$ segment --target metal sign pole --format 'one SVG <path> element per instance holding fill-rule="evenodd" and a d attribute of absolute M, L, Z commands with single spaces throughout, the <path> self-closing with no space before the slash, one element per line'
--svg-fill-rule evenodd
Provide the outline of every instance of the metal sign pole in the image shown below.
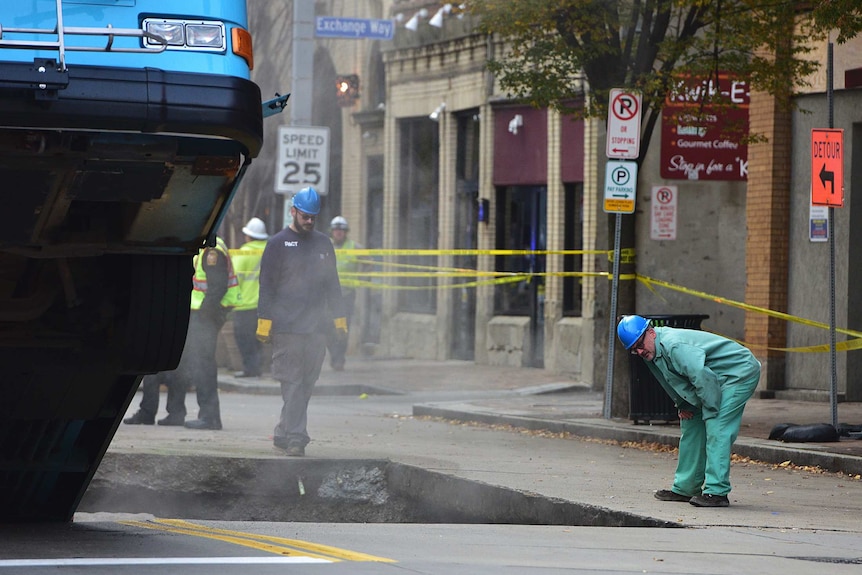
<path fill-rule="evenodd" d="M 624 213 L 634 214 L 636 200 L 638 163 L 624 160 L 629 159 L 636 160 L 640 152 L 640 124 L 642 112 L 642 95 L 622 89 L 611 89 L 609 96 L 606 153 L 609 160 L 606 164 L 604 212 L 616 214 L 615 223 L 611 295 L 608 336 L 608 362 L 603 411 L 603 417 L 610 420 L 612 413 L 616 323 L 618 296 L 621 243 L 622 217 Z"/>
<path fill-rule="evenodd" d="M 609 316 L 608 357 L 607 379 L 606 381 L 603 411 L 603 416 L 606 420 L 611 418 L 611 412 L 614 366 L 616 321 L 619 275 L 622 213 L 616 213 L 615 223 L 614 246 L 614 251 L 612 271 L 612 283 L 611 302 Z"/>
<path fill-rule="evenodd" d="M 831 364 L 830 397 L 832 424 L 836 429 L 838 425 L 837 404 L 837 366 L 836 343 L 836 320 L 835 269 L 835 244 L 834 207 L 830 205 L 828 209 L 828 215 L 830 258 L 830 358 Z M 833 67 L 833 43 L 829 40 L 827 55 L 827 87 L 828 119 L 829 129 L 834 128 L 834 118 Z"/>

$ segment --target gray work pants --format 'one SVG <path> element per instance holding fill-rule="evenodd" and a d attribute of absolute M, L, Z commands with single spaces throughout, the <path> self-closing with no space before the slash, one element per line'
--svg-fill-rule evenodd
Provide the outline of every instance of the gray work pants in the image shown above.
<path fill-rule="evenodd" d="M 272 338 L 273 350 L 273 363 L 272 367 L 273 377 L 280 382 L 283 404 L 279 422 L 274 430 L 274 444 L 297 444 L 304 447 L 311 440 L 307 430 L 307 408 L 315 384 L 320 374 L 326 351 L 326 336 L 322 334 L 274 334 Z"/>

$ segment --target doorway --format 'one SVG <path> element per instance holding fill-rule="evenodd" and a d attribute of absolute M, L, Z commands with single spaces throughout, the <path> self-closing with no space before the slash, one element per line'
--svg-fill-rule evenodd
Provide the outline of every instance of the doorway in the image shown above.
<path fill-rule="evenodd" d="M 532 367 L 544 368 L 544 323 L 545 273 L 546 259 L 544 255 L 517 255 L 497 256 L 496 270 L 529 274 L 526 279 L 513 283 L 502 283 L 495 287 L 495 313 L 499 315 L 527 315 L 530 320 L 529 336 L 531 353 L 527 363 Z M 496 241 L 497 249 L 539 251 L 546 251 L 546 224 L 547 188 L 543 186 L 510 186 L 497 188 L 497 204 Z"/>
<path fill-rule="evenodd" d="M 459 113 L 455 117 L 457 125 L 455 217 L 455 249 L 475 250 L 478 246 L 478 216 L 480 117 L 479 110 L 475 109 Z M 456 287 L 452 299 L 452 322 L 453 332 L 449 354 L 452 359 L 473 360 L 475 355 L 476 288 L 472 286 Z M 453 263 L 456 268 L 469 269 L 477 269 L 478 257 L 473 256 L 454 256 Z"/>

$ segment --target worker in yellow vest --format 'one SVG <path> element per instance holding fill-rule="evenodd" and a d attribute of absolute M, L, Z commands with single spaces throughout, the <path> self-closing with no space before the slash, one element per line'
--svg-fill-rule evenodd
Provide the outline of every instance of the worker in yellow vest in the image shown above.
<path fill-rule="evenodd" d="M 330 223 L 330 239 L 336 251 L 336 264 L 342 291 L 344 306 L 344 311 L 349 329 L 355 305 L 356 295 L 356 278 L 343 275 L 358 272 L 360 268 L 357 256 L 350 254 L 350 250 L 362 248 L 357 243 L 348 237 L 349 229 L 348 221 L 342 216 L 335 216 Z M 327 348 L 329 353 L 330 365 L 334 371 L 343 371 L 346 359 L 348 340 L 333 329 L 329 332 L 327 340 Z"/>
<path fill-rule="evenodd" d="M 198 418 L 184 423 L 185 427 L 193 429 L 209 429 L 218 430 L 222 428 L 217 385 L 217 371 L 216 352 L 218 335 L 226 320 L 228 312 L 240 303 L 240 286 L 226 245 L 222 238 L 217 237 L 215 246 L 202 249 L 196 258 L 191 303 L 191 316 L 184 354 L 178 369 L 186 385 L 176 385 L 177 404 L 182 401 L 184 411 L 185 391 L 191 387 L 195 386 L 199 411 Z M 168 402 L 170 413 L 171 396 L 169 392 Z"/>
<path fill-rule="evenodd" d="M 260 263 L 268 235 L 265 222 L 254 216 L 242 229 L 246 241 L 239 249 L 239 253 L 233 252 L 232 261 L 240 284 L 241 294 L 241 301 L 231 314 L 234 337 L 242 359 L 243 370 L 234 374 L 237 378 L 248 378 L 259 377 L 262 372 L 262 345 L 256 336 L 260 279 Z"/>
<path fill-rule="evenodd" d="M 167 416 L 157 422 L 161 426 L 184 426 L 193 429 L 222 429 L 217 384 L 216 352 L 218 336 L 229 311 L 240 302 L 240 288 L 226 244 L 221 238 L 217 237 L 215 246 L 201 249 L 194 259 L 194 272 L 190 319 L 183 352 L 179 365 L 175 370 L 147 376 L 143 381 L 140 408 L 135 414 L 123 421 L 127 424 L 153 425 L 158 408 L 160 385 L 167 386 Z M 186 421 L 185 395 L 190 386 L 195 388 L 199 407 L 198 419 Z"/>

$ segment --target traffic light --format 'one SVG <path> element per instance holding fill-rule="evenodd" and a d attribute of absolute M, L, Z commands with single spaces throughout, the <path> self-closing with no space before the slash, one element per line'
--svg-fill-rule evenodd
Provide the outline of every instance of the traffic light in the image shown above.
<path fill-rule="evenodd" d="M 353 74 L 349 75 L 339 75 L 336 79 L 336 88 L 337 98 L 339 106 L 345 107 L 352 106 L 355 101 L 359 99 L 359 79 L 358 75 Z"/>

